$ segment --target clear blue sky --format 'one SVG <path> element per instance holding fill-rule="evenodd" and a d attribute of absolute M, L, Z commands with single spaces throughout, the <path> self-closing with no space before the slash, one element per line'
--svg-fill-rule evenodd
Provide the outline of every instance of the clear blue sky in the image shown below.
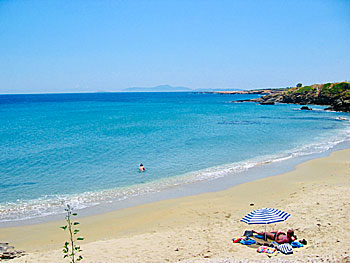
<path fill-rule="evenodd" d="M 63 0 L 30 1 L 0 0 L 0 93 L 71 92 L 113 90 L 119 90 L 133 86 L 154 86 L 162 84 L 195 88 L 237 88 L 282 87 L 294 85 L 299 82 L 306 84 L 350 80 L 350 0 L 315 1 L 307 0 L 294 1 L 272 0 L 240 1 L 154 0 L 125 1 L 83 0 L 79 1 Z"/>

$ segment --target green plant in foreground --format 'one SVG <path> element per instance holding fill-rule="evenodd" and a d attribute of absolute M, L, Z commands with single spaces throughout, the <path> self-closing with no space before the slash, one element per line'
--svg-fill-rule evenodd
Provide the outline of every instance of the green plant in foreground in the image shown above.
<path fill-rule="evenodd" d="M 80 230 L 75 226 L 79 225 L 79 222 L 71 220 L 73 216 L 77 216 L 77 213 L 73 213 L 73 209 L 68 203 L 66 209 L 65 207 L 66 215 L 65 219 L 67 223 L 65 226 L 61 226 L 61 227 L 64 231 L 68 231 L 69 235 L 69 241 L 66 241 L 64 245 L 63 250 L 64 258 L 69 258 L 72 260 L 69 262 L 74 263 L 82 260 L 84 258 L 78 253 L 82 251 L 80 247 L 77 243 L 77 241 L 80 241 L 85 239 L 82 237 L 76 237 Z"/>

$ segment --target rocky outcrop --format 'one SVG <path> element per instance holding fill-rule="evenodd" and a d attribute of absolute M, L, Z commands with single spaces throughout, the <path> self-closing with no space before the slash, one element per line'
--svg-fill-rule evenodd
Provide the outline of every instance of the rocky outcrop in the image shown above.
<path fill-rule="evenodd" d="M 311 110 L 313 109 L 307 106 L 303 106 L 299 109 L 302 110 Z"/>
<path fill-rule="evenodd" d="M 25 255 L 24 251 L 16 250 L 15 251 L 14 247 L 9 245 L 9 243 L 0 243 L 0 261 L 7 261 L 11 259 L 17 258 Z"/>
<path fill-rule="evenodd" d="M 274 93 L 261 97 L 261 98 L 249 100 L 250 101 L 257 102 L 263 105 L 272 105 L 275 103 L 288 103 L 304 105 L 311 104 L 321 105 L 325 105 L 330 106 L 325 110 L 341 111 L 346 112 L 350 112 L 350 83 L 346 82 L 340 82 L 338 83 L 317 84 L 310 86 L 298 87 L 294 87 L 287 90 Z"/>
<path fill-rule="evenodd" d="M 227 94 L 233 95 L 236 94 L 247 94 L 264 95 L 275 94 L 280 93 L 283 91 L 288 90 L 284 88 L 280 89 L 267 89 L 249 90 L 229 91 L 218 91 L 208 92 L 206 93 Z"/>

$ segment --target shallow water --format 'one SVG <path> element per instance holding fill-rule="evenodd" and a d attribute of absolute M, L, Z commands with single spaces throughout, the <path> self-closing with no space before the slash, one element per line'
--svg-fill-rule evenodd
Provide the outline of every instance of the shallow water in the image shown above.
<path fill-rule="evenodd" d="M 316 109 L 312 111 L 300 111 L 298 105 L 284 104 L 262 106 L 252 103 L 228 103 L 233 100 L 239 100 L 254 97 L 250 95 L 228 95 L 185 93 L 97 93 L 87 94 L 0 95 L 0 221 L 10 221 L 41 216 L 50 214 L 61 213 L 63 204 L 69 202 L 78 208 L 90 207 L 94 205 L 165 190 L 177 185 L 183 185 L 200 181 L 207 181 L 236 173 L 261 164 L 325 151 L 340 142 L 350 140 L 350 132 L 349 121 L 340 121 L 337 117 L 350 118 L 349 114 L 323 111 L 321 106 L 311 106 Z M 142 162 L 148 170 L 144 173 L 138 172 L 138 165 Z"/>

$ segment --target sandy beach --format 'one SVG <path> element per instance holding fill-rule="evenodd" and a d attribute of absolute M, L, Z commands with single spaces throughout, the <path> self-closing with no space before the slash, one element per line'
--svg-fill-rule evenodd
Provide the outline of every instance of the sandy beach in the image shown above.
<path fill-rule="evenodd" d="M 350 149 L 334 152 L 328 157 L 313 160 L 300 164 L 293 171 L 280 175 L 266 178 L 236 186 L 224 191 L 157 202 L 94 216 L 80 218 L 80 231 L 85 240 L 82 244 L 84 262 L 259 262 L 263 261 L 292 262 L 350 262 L 350 227 L 348 218 L 350 214 Z M 279 255 L 270 259 L 265 254 L 258 254 L 255 250 L 239 244 L 233 244 L 230 239 L 241 236 L 245 229 L 264 230 L 260 225 L 250 226 L 240 222 L 241 218 L 251 211 L 263 207 L 273 207 L 289 212 L 292 216 L 288 221 L 267 226 L 269 230 L 294 228 L 298 238 L 305 238 L 309 243 L 308 247 L 289 256 Z M 10 262 L 66 262 L 62 257 L 61 248 L 67 236 L 59 227 L 64 221 L 28 226 L 1 228 L 0 235 L 1 242 L 9 242 L 17 249 L 24 250 L 29 254 Z"/>
<path fill-rule="evenodd" d="M 231 0 L 180 1 L 176 0 L 78 1 L 60 0 L 38 1 L 0 1 L 0 263 L 159 263 L 350 262 L 350 33 L 350 0 L 336 1 L 259 1 Z"/>

